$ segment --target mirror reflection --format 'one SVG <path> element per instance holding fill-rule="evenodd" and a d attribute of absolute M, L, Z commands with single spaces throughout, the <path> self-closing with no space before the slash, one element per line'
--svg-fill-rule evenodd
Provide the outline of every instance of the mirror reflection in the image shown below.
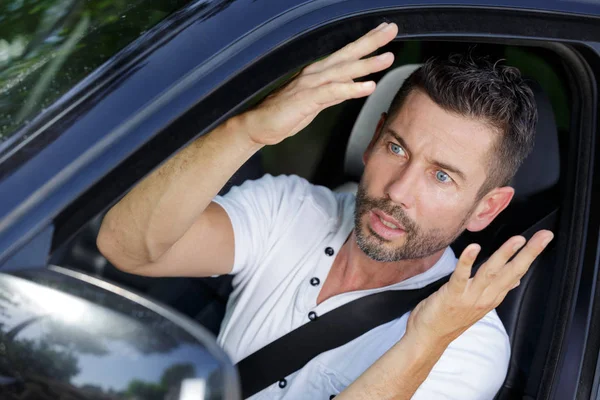
<path fill-rule="evenodd" d="M 125 298 L 73 278 L 50 271 L 38 271 L 19 275 L 0 274 L 0 399 L 56 399 L 60 398 L 87 399 L 205 399 L 222 398 L 223 379 L 222 366 L 210 351 L 192 335 L 164 317 Z"/>

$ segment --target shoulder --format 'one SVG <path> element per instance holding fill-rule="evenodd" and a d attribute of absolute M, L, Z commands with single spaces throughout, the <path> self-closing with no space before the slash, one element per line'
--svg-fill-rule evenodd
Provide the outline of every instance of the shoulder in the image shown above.
<path fill-rule="evenodd" d="M 281 175 L 275 176 L 267 174 L 260 178 L 244 182 L 241 186 L 232 188 L 230 192 L 224 197 L 234 197 L 245 196 L 259 197 L 273 208 L 285 207 L 289 210 L 299 210 L 306 207 L 313 208 L 317 211 L 328 217 L 334 217 L 338 215 L 341 208 L 346 208 L 349 199 L 354 197 L 346 193 L 336 193 L 326 187 L 312 184 L 306 179 L 296 175 Z"/>
<path fill-rule="evenodd" d="M 309 189 L 311 185 L 307 180 L 296 175 L 282 175 L 274 176 L 270 174 L 265 174 L 260 178 L 247 180 L 238 187 L 233 187 L 230 192 L 234 192 L 238 190 L 247 191 L 272 191 L 284 193 L 292 192 L 301 193 Z"/>
<path fill-rule="evenodd" d="M 282 175 L 274 176 L 270 174 L 264 174 L 261 178 L 253 180 L 247 180 L 239 186 L 233 188 L 224 197 L 230 197 L 238 195 L 242 193 L 246 195 L 251 194 L 279 197 L 302 198 L 310 194 L 313 190 L 314 185 L 310 184 L 306 179 L 295 175 Z"/>

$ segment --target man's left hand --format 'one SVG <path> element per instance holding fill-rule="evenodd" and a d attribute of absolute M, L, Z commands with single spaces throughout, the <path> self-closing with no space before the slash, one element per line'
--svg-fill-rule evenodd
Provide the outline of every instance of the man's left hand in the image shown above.
<path fill-rule="evenodd" d="M 524 237 L 516 236 L 509 239 L 483 264 L 472 279 L 471 277 L 472 266 L 480 250 L 480 246 L 476 244 L 469 245 L 460 256 L 455 270 L 451 276 L 449 282 L 442 286 L 439 290 L 423 301 L 412 311 L 408 321 L 407 334 L 413 335 L 420 341 L 430 344 L 448 344 L 501 303 L 509 291 L 518 286 L 520 281 L 536 258 L 553 238 L 553 233 L 546 230 L 540 230 L 527 243 Z M 522 250 L 511 260 L 515 253 L 522 248 Z"/>

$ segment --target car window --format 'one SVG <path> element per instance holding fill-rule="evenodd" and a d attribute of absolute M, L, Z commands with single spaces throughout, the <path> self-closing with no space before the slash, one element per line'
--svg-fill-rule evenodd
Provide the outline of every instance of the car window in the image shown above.
<path fill-rule="evenodd" d="M 76 0 L 2 0 L 0 4 L 0 147 L 21 128 L 95 69 L 168 15 L 183 7 L 190 0 L 96 0 L 92 1 Z"/>

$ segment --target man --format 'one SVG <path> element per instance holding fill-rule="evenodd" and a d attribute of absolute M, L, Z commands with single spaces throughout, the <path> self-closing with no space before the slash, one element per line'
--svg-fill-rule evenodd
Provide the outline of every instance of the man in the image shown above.
<path fill-rule="evenodd" d="M 399 92 L 387 115 L 383 114 L 364 157 L 365 169 L 356 198 L 312 185 L 298 177 L 264 177 L 231 190 L 226 197 L 215 196 L 235 171 L 262 146 L 275 144 L 300 131 L 324 108 L 374 92 L 375 82 L 356 83 L 352 80 L 387 68 L 394 62 L 392 53 L 361 59 L 397 36 L 396 24 L 384 24 L 332 55 L 305 68 L 300 75 L 255 108 L 224 123 L 209 134 L 199 138 L 150 175 L 110 210 L 103 222 L 98 239 L 99 248 L 111 262 L 125 271 L 150 276 L 203 276 L 234 274 L 233 289 L 218 339 L 235 363 L 294 329 L 351 300 L 383 290 L 404 290 L 422 287 L 452 272 L 458 262 L 449 245 L 463 230 L 481 231 L 509 204 L 514 192 L 507 184 L 531 148 L 537 119 L 533 96 L 515 69 L 465 57 L 429 61 L 410 77 Z M 504 381 L 509 359 L 509 339 L 496 313 L 492 310 L 467 330 L 467 324 L 452 341 L 413 398 L 491 399 Z M 409 314 L 371 331 L 341 347 L 319 355 L 299 371 L 253 396 L 257 399 L 325 399 L 342 391 L 405 335 Z M 544 230 L 534 236 L 518 261 L 522 274 L 553 236 Z M 522 237 L 513 237 L 503 247 L 503 256 L 493 256 L 501 266 L 526 242 Z M 507 290 L 493 293 L 495 307 Z M 432 334 L 420 327 L 420 338 Z M 472 310 L 483 309 L 474 302 Z M 467 306 L 461 316 L 471 312 Z"/>

